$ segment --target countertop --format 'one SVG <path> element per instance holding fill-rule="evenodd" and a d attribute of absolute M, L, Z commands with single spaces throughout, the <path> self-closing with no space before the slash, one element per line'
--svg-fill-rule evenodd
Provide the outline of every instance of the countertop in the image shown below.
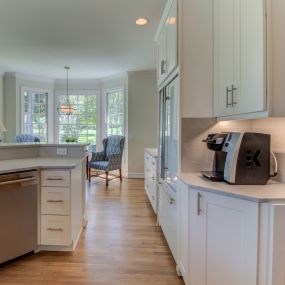
<path fill-rule="evenodd" d="M 36 157 L 34 158 L 20 159 L 16 159 L 6 160 L 0 161 L 0 174 L 18 171 L 23 171 L 38 168 L 45 168 L 45 169 L 49 168 L 58 169 L 65 168 L 70 169 L 74 168 L 86 158 L 52 158 Z"/>
<path fill-rule="evenodd" d="M 252 201 L 260 203 L 264 202 L 280 200 L 285 200 L 285 184 L 280 183 L 270 180 L 267 185 L 231 185 L 227 183 L 223 182 L 212 182 L 205 178 L 199 173 L 184 173 L 178 176 L 184 183 L 198 190 L 212 192 L 219 194 L 225 195 Z"/>
<path fill-rule="evenodd" d="M 61 144 L 47 143 L 32 143 L 28 142 L 30 143 L 0 143 L 0 149 L 3 148 L 16 148 L 35 147 L 85 147 L 89 145 L 90 144 L 82 143 L 65 143 Z"/>
<path fill-rule="evenodd" d="M 145 151 L 151 155 L 152 157 L 157 158 L 158 156 L 158 149 L 156 148 L 145 148 Z"/>

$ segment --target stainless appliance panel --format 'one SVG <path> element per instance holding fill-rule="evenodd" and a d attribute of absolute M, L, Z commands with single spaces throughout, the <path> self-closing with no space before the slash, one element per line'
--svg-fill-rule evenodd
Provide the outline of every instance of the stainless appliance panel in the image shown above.
<path fill-rule="evenodd" d="M 177 180 L 178 168 L 178 156 L 179 152 L 178 148 L 179 132 L 179 78 L 177 77 L 159 92 L 160 98 L 160 106 L 159 149 L 160 158 L 159 165 L 159 178 L 167 183 L 175 190 L 175 185 Z"/>
<path fill-rule="evenodd" d="M 27 171 L 22 172 L 0 175 L 0 257 L 0 264 L 28 253 L 37 249 L 37 221 L 38 209 L 37 211 L 38 204 L 37 191 L 38 193 L 37 184 L 37 171 Z"/>

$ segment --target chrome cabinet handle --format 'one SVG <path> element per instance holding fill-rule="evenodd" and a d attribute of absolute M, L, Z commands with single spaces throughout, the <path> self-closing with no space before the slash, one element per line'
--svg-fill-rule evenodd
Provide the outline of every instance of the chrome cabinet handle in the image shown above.
<path fill-rule="evenodd" d="M 233 84 L 231 87 L 231 93 L 232 99 L 231 97 L 232 101 L 232 105 L 230 106 L 235 107 L 233 106 L 237 104 L 238 103 L 234 101 L 234 92 L 238 90 L 237 89 Z"/>
<path fill-rule="evenodd" d="M 201 193 L 198 193 L 197 196 L 197 214 L 199 217 L 202 212 L 201 205 L 201 200 L 202 196 Z"/>
<path fill-rule="evenodd" d="M 61 232 L 64 230 L 61 228 L 52 228 L 50 227 L 46 229 L 49 231 L 56 231 Z"/>
<path fill-rule="evenodd" d="M 64 203 L 64 201 L 62 200 L 47 200 L 48 203 Z"/>
<path fill-rule="evenodd" d="M 62 181 L 65 179 L 61 177 L 47 177 L 47 180 L 52 181 Z"/>
<path fill-rule="evenodd" d="M 226 108 L 228 108 L 233 105 L 230 103 L 229 102 L 229 94 L 231 93 L 231 89 L 228 87 L 226 87 Z"/>
<path fill-rule="evenodd" d="M 163 60 L 161 62 L 161 75 L 165 74 L 167 72 L 166 69 L 166 62 L 167 61 Z"/>

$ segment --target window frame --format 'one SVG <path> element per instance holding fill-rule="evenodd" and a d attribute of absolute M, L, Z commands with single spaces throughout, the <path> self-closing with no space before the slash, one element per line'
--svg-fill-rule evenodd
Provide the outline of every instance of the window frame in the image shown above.
<path fill-rule="evenodd" d="M 20 114 L 20 129 L 22 134 L 25 133 L 25 106 L 24 93 L 46 93 L 47 95 L 47 143 L 51 141 L 53 137 L 53 113 L 52 109 L 53 105 L 53 93 L 51 90 L 47 89 L 40 88 L 26 87 L 21 87 L 21 90 L 20 95 L 21 93 L 20 102 L 21 107 Z"/>
<path fill-rule="evenodd" d="M 76 96 L 80 95 L 85 96 L 96 96 L 96 123 L 97 121 L 96 128 L 96 144 L 101 141 L 101 122 L 100 115 L 101 117 L 100 98 L 100 92 L 97 91 L 99 90 L 78 90 L 72 89 L 74 90 L 69 90 L 69 96 Z M 66 91 L 56 91 L 55 96 L 55 107 L 54 105 L 55 113 L 55 141 L 60 144 L 59 137 L 59 112 L 58 114 L 59 98 L 61 96 L 66 96 Z"/>
<path fill-rule="evenodd" d="M 126 109 L 126 97 L 125 86 L 116 86 L 118 87 L 104 89 L 102 93 L 103 93 L 103 107 L 104 113 L 103 120 L 104 118 L 103 127 L 103 136 L 106 137 L 107 137 L 107 133 L 108 127 L 107 123 L 108 123 L 107 119 L 108 115 L 107 104 L 107 98 L 109 93 L 113 93 L 115 92 L 122 91 L 123 95 L 123 130 L 122 135 L 125 136 L 126 130 L 126 116 L 127 118 Z"/>

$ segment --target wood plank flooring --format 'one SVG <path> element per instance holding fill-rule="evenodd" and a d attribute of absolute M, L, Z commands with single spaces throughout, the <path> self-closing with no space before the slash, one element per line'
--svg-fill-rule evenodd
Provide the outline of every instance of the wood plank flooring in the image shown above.
<path fill-rule="evenodd" d="M 36 284 L 45 285 L 86 285 L 179 285 L 184 284 L 181 278 L 176 277 L 175 264 L 161 231 L 156 225 L 156 219 L 143 188 L 143 180 L 126 180 L 120 185 L 119 181 L 110 182 L 109 190 L 105 188 L 105 180 L 92 180 L 88 193 L 88 226 L 84 231 L 75 252 L 71 253 L 42 252 L 2 269 L 0 273 L 0 284 L 11 285 L 17 284 L 30 285 Z"/>

